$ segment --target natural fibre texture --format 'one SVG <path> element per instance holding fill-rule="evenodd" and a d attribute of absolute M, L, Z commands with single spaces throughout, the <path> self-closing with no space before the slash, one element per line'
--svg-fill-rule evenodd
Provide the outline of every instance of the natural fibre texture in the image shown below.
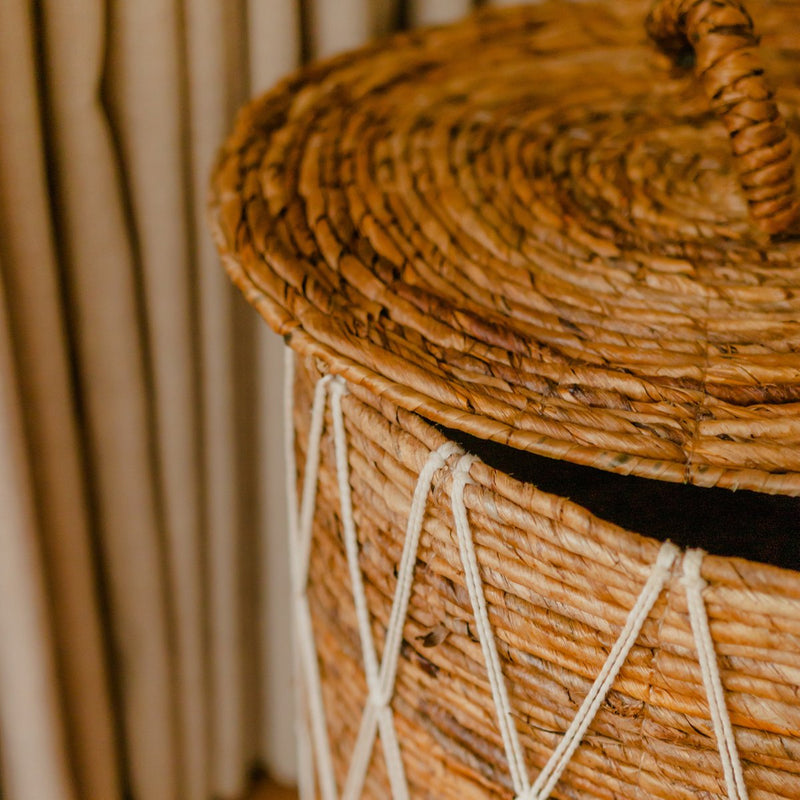
<path fill-rule="evenodd" d="M 336 414 L 325 413 L 313 522 L 307 511 L 310 562 L 294 589 L 316 647 L 304 670 L 319 677 L 322 691 L 305 699 L 327 717 L 326 738 L 317 722 L 313 745 L 330 738 L 327 797 L 346 789 L 353 750 L 367 766 L 363 795 L 383 800 L 396 788 L 398 750 L 412 799 L 529 798 L 519 780 L 555 781 L 552 796 L 561 800 L 720 800 L 729 795 L 756 800 L 800 798 L 800 580 L 797 543 L 800 467 L 800 261 L 793 139 L 800 126 L 800 54 L 796 2 L 759 0 L 749 6 L 757 25 L 736 0 L 667 0 L 654 10 L 632 0 L 605 4 L 544 3 L 518 9 L 482 12 L 459 25 L 405 34 L 299 72 L 244 109 L 218 160 L 212 188 L 211 225 L 230 276 L 299 356 L 292 403 L 295 436 L 287 450 L 303 495 L 305 456 L 318 440 L 309 428 L 314 386 L 334 388 Z M 420 473 L 449 439 L 473 454 L 435 473 L 426 506 L 391 702 L 364 682 L 364 658 L 382 659 L 409 513 Z M 644 625 L 562 775 L 542 772 L 601 672 L 641 595 Z M 677 491 L 689 490 L 697 507 L 768 510 L 720 536 L 726 517 L 699 534 Z M 676 557 L 657 596 L 645 589 L 665 537 L 696 548 L 706 537 L 714 554 Z M 383 734 L 370 755 L 355 743 L 369 693 Z M 498 724 L 499 673 L 505 682 L 513 727 Z M 632 501 L 642 483 L 677 490 L 655 508 L 651 491 Z M 478 585 L 485 599 L 488 624 L 472 613 Z M 570 502 L 563 471 L 589 494 Z M 478 569 L 464 566 L 465 531 Z M 592 514 L 608 506 L 619 526 Z M 496 659 L 485 645 L 489 627 L 497 650 Z M 365 600 L 352 601 L 361 574 Z M 772 559 L 791 570 L 741 558 Z"/>
<path fill-rule="evenodd" d="M 705 0 L 660 0 L 647 19 L 647 30 L 653 40 L 666 52 L 678 58 L 687 50 L 694 52 L 696 61 L 695 71 L 702 83 L 711 108 L 719 115 L 728 131 L 742 188 L 750 206 L 751 215 L 758 226 L 766 233 L 782 233 L 796 221 L 798 205 L 791 141 L 769 85 L 758 52 L 758 41 L 752 20 L 744 7 L 735 0 L 712 2 Z"/>
<path fill-rule="evenodd" d="M 782 198 L 788 178 L 785 131 L 800 128 L 800 57 L 796 2 L 752 2 L 766 79 L 746 51 L 735 51 L 724 125 L 703 91 L 725 78 L 674 66 L 645 34 L 646 5 L 635 0 L 604 5 L 553 3 L 479 14 L 456 26 L 410 33 L 304 70 L 245 108 L 219 159 L 213 183 L 212 224 L 229 273 L 272 326 L 298 351 L 320 357 L 332 371 L 438 423 L 534 453 L 647 478 L 800 495 L 800 292 L 800 240 L 789 234 L 770 238 L 756 225 L 770 203 L 772 181 Z M 764 123 L 736 128 L 736 101 L 742 117 L 752 113 Z M 759 151 L 733 154 L 743 136 Z M 718 3 L 694 2 L 681 5 L 714 9 Z M 776 216 L 792 217 L 777 199 Z"/>
<path fill-rule="evenodd" d="M 533 781 L 556 748 L 612 648 L 656 560 L 661 543 L 607 524 L 569 501 L 541 491 L 477 461 L 472 464 L 464 498 L 494 636 L 527 771 Z M 442 470 L 435 474 L 427 503 L 402 643 L 392 708 L 411 798 L 445 800 L 512 798 L 511 780 L 464 572 L 451 506 L 454 473 Z M 722 800 L 728 797 L 691 624 L 681 565 L 676 562 L 611 690 L 551 796 L 560 800 Z M 745 783 L 753 800 L 792 800 L 800 795 L 800 709 L 796 695 L 800 657 L 800 585 L 796 573 L 735 559 L 705 556 L 701 573 L 708 586 L 702 592 Z M 360 387 L 352 385 L 341 401 L 349 452 L 349 482 L 361 569 L 374 641 L 381 658 L 415 483 L 430 454 L 448 441 L 434 426 Z M 325 417 L 307 593 L 312 619 L 336 783 L 343 788 L 367 695 L 361 647 L 343 536 L 331 413 Z M 302 489 L 314 387 L 321 374 L 312 363 L 300 364 L 295 384 L 296 461 Z M 379 739 L 368 770 L 363 796 L 383 800 L 391 796 Z"/>

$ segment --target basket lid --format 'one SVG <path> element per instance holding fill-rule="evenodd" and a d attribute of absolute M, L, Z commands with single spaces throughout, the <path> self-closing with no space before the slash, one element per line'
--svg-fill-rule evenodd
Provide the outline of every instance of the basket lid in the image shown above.
<path fill-rule="evenodd" d="M 212 226 L 229 273 L 267 320 L 298 351 L 322 359 L 327 368 L 437 423 L 520 449 L 617 472 L 680 482 L 800 495 L 800 239 L 772 234 L 792 223 L 791 157 L 780 115 L 791 129 L 800 125 L 800 55 L 792 4 L 752 3 L 769 80 L 780 90 L 773 103 L 740 21 L 703 20 L 687 33 L 697 47 L 697 70 L 681 69 L 647 39 L 644 4 L 636 1 L 601 5 L 552 3 L 480 13 L 457 25 L 404 34 L 347 55 L 308 67 L 244 109 L 218 160 L 213 182 Z M 655 11 L 649 24 L 665 50 L 677 41 L 669 25 L 687 22 L 680 5 L 719 7 L 719 2 L 676 3 L 677 14 L 666 21 Z M 746 42 L 732 77 L 730 54 L 717 41 L 722 34 Z"/>

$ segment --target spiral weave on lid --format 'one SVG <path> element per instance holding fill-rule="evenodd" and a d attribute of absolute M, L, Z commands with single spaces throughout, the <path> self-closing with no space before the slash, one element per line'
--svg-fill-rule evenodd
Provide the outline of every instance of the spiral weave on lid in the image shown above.
<path fill-rule="evenodd" d="M 299 351 L 323 360 L 331 371 L 433 421 L 525 450 L 618 472 L 662 479 L 800 495 L 800 243 L 791 237 L 768 241 L 753 225 L 738 180 L 750 173 L 733 162 L 754 159 L 780 183 L 783 171 L 749 149 L 732 156 L 729 138 L 691 74 L 677 74 L 644 33 L 647 5 L 636 1 L 603 5 L 551 3 L 479 14 L 456 26 L 409 33 L 301 71 L 246 108 L 220 155 L 213 183 L 212 223 L 230 274 L 273 327 Z M 799 124 L 797 20 L 793 4 L 757 2 L 749 4 L 763 37 L 762 54 L 789 131 Z M 748 196 L 756 211 L 780 199 L 759 193 Z M 735 140 L 769 139 L 771 134 L 747 130 Z"/>

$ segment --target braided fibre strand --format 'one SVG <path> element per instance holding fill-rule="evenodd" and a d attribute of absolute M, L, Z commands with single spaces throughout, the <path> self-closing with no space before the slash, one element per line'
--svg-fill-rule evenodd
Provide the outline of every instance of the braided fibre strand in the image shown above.
<path fill-rule="evenodd" d="M 767 234 L 784 233 L 797 218 L 798 204 L 791 141 L 764 73 L 758 51 L 758 40 L 751 17 L 743 5 L 736 0 L 661 0 L 652 10 L 647 21 L 647 33 L 663 51 L 674 58 L 691 47 L 695 54 L 695 70 L 711 106 L 728 131 L 741 183 L 754 223 Z"/>

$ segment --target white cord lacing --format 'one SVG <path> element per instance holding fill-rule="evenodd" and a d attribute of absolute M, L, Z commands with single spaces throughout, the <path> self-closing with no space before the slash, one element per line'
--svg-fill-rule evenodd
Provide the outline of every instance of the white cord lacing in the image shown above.
<path fill-rule="evenodd" d="M 298 762 L 302 800 L 314 798 L 314 763 L 323 800 L 338 800 L 307 593 L 307 587 L 325 410 L 330 395 L 336 467 L 344 541 L 364 663 L 368 693 L 341 800 L 356 800 L 361 796 L 377 736 L 381 739 L 393 800 L 409 800 L 408 788 L 391 706 L 420 537 L 433 477 L 453 455 L 461 455 L 452 472 L 451 505 L 465 579 L 488 676 L 516 800 L 548 800 L 609 691 L 667 581 L 680 549 L 668 542 L 662 546 L 645 583 L 603 667 L 550 759 L 531 786 L 488 611 L 477 555 L 464 497 L 466 486 L 473 484 L 468 471 L 476 460 L 450 441 L 430 454 L 419 475 L 411 503 L 394 597 L 386 632 L 383 656 L 380 662 L 375 649 L 362 572 L 358 560 L 359 546 L 352 508 L 347 439 L 342 400 L 348 389 L 343 378 L 326 376 L 317 382 L 312 406 L 302 499 L 298 513 L 293 485 L 296 475 L 292 421 L 294 361 L 287 351 L 285 405 L 287 428 L 285 443 L 289 485 L 290 552 L 296 629 L 296 653 L 305 703 L 298 702 L 298 709 L 306 708 L 310 726 L 310 737 L 301 725 L 298 734 Z M 704 552 L 690 549 L 683 557 L 684 579 L 691 622 L 730 800 L 747 800 L 747 793 L 722 687 L 702 593 L 705 583 L 699 575 Z"/>
<path fill-rule="evenodd" d="M 711 719 L 721 759 L 729 800 L 748 800 L 748 795 L 736 743 L 726 704 L 706 608 L 702 596 L 706 583 L 700 574 L 705 553 L 700 549 L 686 551 L 683 561 L 683 583 L 685 587 L 691 625 L 697 650 L 702 677 L 708 700 Z"/>
<path fill-rule="evenodd" d="M 650 574 L 627 618 L 626 622 L 607 659 L 561 741 L 538 776 L 525 800 L 547 800 L 578 747 L 585 733 L 595 716 L 638 637 L 642 627 L 669 576 L 672 565 L 680 550 L 674 545 L 668 542 L 662 545 Z"/>
<path fill-rule="evenodd" d="M 292 597 L 296 598 L 298 591 L 294 577 L 297 556 L 295 552 L 298 532 L 298 509 L 296 491 L 297 466 L 294 445 L 294 427 L 293 422 L 294 400 L 293 392 L 295 372 L 294 352 L 287 346 L 284 350 L 284 394 L 283 398 L 284 430 L 284 455 L 287 474 L 286 489 L 287 516 L 289 533 L 290 561 L 292 572 Z M 306 700 L 307 694 L 302 677 L 303 673 L 303 660 L 298 636 L 294 636 L 292 641 L 293 649 L 295 717 L 295 730 L 297 761 L 298 789 L 300 800 L 312 800 L 316 797 L 312 748 L 308 727 L 305 723 L 309 713 Z M 295 599 L 292 604 L 293 613 L 296 619 L 299 614 L 298 605 Z"/>
<path fill-rule="evenodd" d="M 464 500 L 464 491 L 467 484 L 472 482 L 469 476 L 470 465 L 478 459 L 470 455 L 465 455 L 458 462 L 454 470 L 451 498 L 452 509 L 467 586 L 497 714 L 498 722 L 506 753 L 513 786 L 517 796 L 524 796 L 529 787 L 526 767 L 516 725 L 512 715 L 508 694 L 497 650 L 496 642 L 490 623 L 469 521 Z"/>
<path fill-rule="evenodd" d="M 293 485 L 296 479 L 294 440 L 292 432 L 286 435 L 286 458 L 289 471 L 289 550 L 294 608 L 296 652 L 299 661 L 313 744 L 313 754 L 323 800 L 336 800 L 337 794 L 317 657 L 307 593 L 307 586 L 312 526 L 316 500 L 321 444 L 328 378 L 324 377 L 315 387 L 302 497 L 299 514 Z M 292 421 L 294 361 L 287 357 L 285 389 L 285 403 L 288 421 Z M 298 737 L 298 768 L 311 772 L 311 756 L 308 752 L 308 736 L 302 733 Z M 312 800 L 314 793 L 313 779 L 309 780 L 303 787 L 303 800 Z"/>

